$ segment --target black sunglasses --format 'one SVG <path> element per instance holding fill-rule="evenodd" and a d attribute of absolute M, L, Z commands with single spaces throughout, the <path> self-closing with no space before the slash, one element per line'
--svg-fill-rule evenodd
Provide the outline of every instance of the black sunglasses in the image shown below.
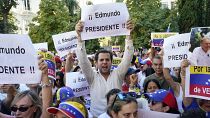
<path fill-rule="evenodd" d="M 20 112 L 24 112 L 28 110 L 29 108 L 33 106 L 34 105 L 32 105 L 28 107 L 22 106 L 19 107 L 19 108 L 15 106 L 12 106 L 10 109 L 12 110 L 10 111 L 17 112 L 18 109 Z"/>
<path fill-rule="evenodd" d="M 117 93 L 117 94 L 111 106 L 112 108 L 114 105 L 114 104 L 117 100 L 126 101 L 128 97 L 129 98 L 132 98 L 130 97 L 135 98 L 137 98 L 137 94 L 134 92 L 129 92 L 127 93 Z"/>

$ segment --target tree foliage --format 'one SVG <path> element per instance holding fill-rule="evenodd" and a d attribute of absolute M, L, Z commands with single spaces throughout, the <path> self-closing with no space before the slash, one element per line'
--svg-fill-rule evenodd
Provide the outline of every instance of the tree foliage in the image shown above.
<path fill-rule="evenodd" d="M 38 12 L 38 16 L 33 19 L 33 23 L 29 25 L 30 27 L 30 29 L 29 34 L 32 39 L 33 42 L 48 42 L 49 48 L 50 50 L 54 50 L 53 40 L 52 39 L 52 35 L 53 35 L 69 31 L 74 31 L 76 23 L 79 21 L 81 12 L 79 7 L 76 1 L 74 0 L 42 0 L 40 4 L 40 11 Z M 93 52 L 98 49 L 100 48 L 98 40 L 90 40 L 92 41 L 87 41 L 86 46 L 88 54 L 89 53 Z M 77 10 L 74 9 L 77 8 Z"/>
<path fill-rule="evenodd" d="M 70 24 L 69 20 L 70 18 L 68 10 L 63 1 L 55 0 L 42 0 L 39 7 L 40 9 L 39 13 L 38 11 L 38 16 L 33 19 L 33 23 L 29 25 L 30 27 L 30 29 L 29 34 L 32 39 L 33 42 L 48 42 L 49 48 L 50 50 L 54 50 L 53 40 L 52 39 L 52 35 L 58 34 L 64 32 L 71 31 L 70 28 Z"/>
<path fill-rule="evenodd" d="M 208 0 L 195 0 L 191 1 L 187 0 L 178 0 L 178 5 L 179 21 L 178 23 L 180 32 L 183 33 L 190 32 L 191 28 L 194 27 L 198 27 L 209 26 L 210 24 L 210 1 Z"/>
<path fill-rule="evenodd" d="M 16 28 L 17 28 L 14 24 L 14 18 L 10 13 L 11 8 L 16 6 L 17 4 L 17 0 L 0 0 L 0 33 L 13 33 Z"/>
<path fill-rule="evenodd" d="M 148 47 L 149 41 L 151 38 L 151 32 L 165 32 L 170 22 L 171 26 L 171 31 L 175 31 L 174 32 L 178 30 L 176 20 L 176 10 L 170 10 L 166 8 L 161 8 L 161 5 L 160 0 L 127 0 L 127 2 L 126 2 L 129 9 L 129 12 L 135 24 L 135 26 L 132 36 L 134 40 L 134 45 L 136 48 L 143 47 Z"/>

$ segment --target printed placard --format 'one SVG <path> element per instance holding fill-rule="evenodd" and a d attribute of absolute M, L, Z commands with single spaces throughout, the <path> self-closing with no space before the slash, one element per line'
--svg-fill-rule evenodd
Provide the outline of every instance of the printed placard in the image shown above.
<path fill-rule="evenodd" d="M 112 46 L 112 51 L 119 52 L 120 50 L 120 46 Z"/>
<path fill-rule="evenodd" d="M 173 32 L 158 32 L 154 33 L 151 33 L 152 47 L 162 47 L 164 43 L 164 38 L 166 38 L 177 34 L 179 33 Z"/>
<path fill-rule="evenodd" d="M 0 66 L 0 83 L 3 84 L 27 84 L 40 83 L 41 77 L 41 72 L 38 68 L 38 62 L 36 52 L 33 46 L 30 38 L 28 35 L 8 34 L 0 34 L 1 43 L 0 44 L 0 57 L 1 61 Z"/>
<path fill-rule="evenodd" d="M 184 34 L 180 34 L 169 37 L 163 40 L 165 41 L 163 45 L 164 51 L 163 59 L 164 63 L 164 67 L 167 68 L 176 67 L 180 67 L 181 63 L 182 60 L 184 59 L 188 59 L 190 43 L 190 33 L 186 33 Z"/>
<path fill-rule="evenodd" d="M 88 5 L 82 8 L 81 17 L 81 21 L 85 22 L 84 23 L 84 27 L 82 33 L 81 31 L 81 36 L 82 40 L 85 40 L 98 38 L 110 36 L 129 35 L 131 31 L 126 28 L 126 22 L 128 21 L 129 17 L 128 9 L 124 3 L 110 3 L 108 4 L 89 5 Z"/>
<path fill-rule="evenodd" d="M 41 49 L 48 50 L 48 43 L 46 42 L 42 43 L 34 43 L 33 45 L 36 51 L 43 50 Z"/>
<path fill-rule="evenodd" d="M 76 50 L 77 46 L 77 33 L 74 31 L 70 31 L 72 32 L 68 32 L 55 35 L 52 36 L 55 48 L 58 53 L 60 57 L 64 57 L 65 56 L 70 52 L 72 52 Z"/>
<path fill-rule="evenodd" d="M 120 64 L 122 60 L 122 58 L 116 57 L 114 57 L 112 63 L 112 65 L 111 70 L 112 70 L 118 67 L 119 63 Z"/>
<path fill-rule="evenodd" d="M 186 97 L 190 97 L 199 98 L 203 99 L 210 100 L 210 67 L 206 66 L 192 66 L 188 67 L 186 71 L 185 86 L 185 93 Z"/>
<path fill-rule="evenodd" d="M 90 90 L 89 85 L 83 74 L 80 72 L 68 72 L 70 73 L 66 73 L 66 86 L 68 86 L 73 89 L 75 96 L 77 97 L 85 95 L 90 94 Z"/>
<path fill-rule="evenodd" d="M 52 79 L 55 79 L 56 73 L 56 69 L 54 56 L 51 52 L 47 51 L 48 52 L 38 51 L 38 55 L 42 55 L 45 62 L 47 63 L 48 67 L 48 77 Z"/>

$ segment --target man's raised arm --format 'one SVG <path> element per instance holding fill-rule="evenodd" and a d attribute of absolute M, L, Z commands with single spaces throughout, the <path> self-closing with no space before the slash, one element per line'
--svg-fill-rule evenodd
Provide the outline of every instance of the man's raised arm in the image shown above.
<path fill-rule="evenodd" d="M 83 73 L 89 84 L 91 84 L 93 80 L 94 76 L 94 75 L 91 64 L 88 59 L 87 56 L 86 50 L 85 47 L 85 41 L 82 41 L 81 37 L 81 33 L 84 26 L 82 21 L 79 21 L 76 25 L 75 29 L 78 35 L 78 42 L 76 54 L 79 61 L 79 65 L 82 70 Z"/>

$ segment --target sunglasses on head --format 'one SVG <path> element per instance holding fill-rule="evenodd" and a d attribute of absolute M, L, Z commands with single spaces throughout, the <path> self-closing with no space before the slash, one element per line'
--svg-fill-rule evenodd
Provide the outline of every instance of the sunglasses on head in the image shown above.
<path fill-rule="evenodd" d="M 18 109 L 20 112 L 24 112 L 28 110 L 29 108 L 33 106 L 34 105 L 32 105 L 27 107 L 25 106 L 20 106 L 19 108 L 15 106 L 12 106 L 10 109 L 12 110 L 10 111 L 17 112 Z"/>
<path fill-rule="evenodd" d="M 112 108 L 114 105 L 114 104 L 117 100 L 126 101 L 128 97 L 129 98 L 132 98 L 130 97 L 135 98 L 137 98 L 137 94 L 134 92 L 129 92 L 127 93 L 117 93 L 117 94 L 111 106 Z"/>

